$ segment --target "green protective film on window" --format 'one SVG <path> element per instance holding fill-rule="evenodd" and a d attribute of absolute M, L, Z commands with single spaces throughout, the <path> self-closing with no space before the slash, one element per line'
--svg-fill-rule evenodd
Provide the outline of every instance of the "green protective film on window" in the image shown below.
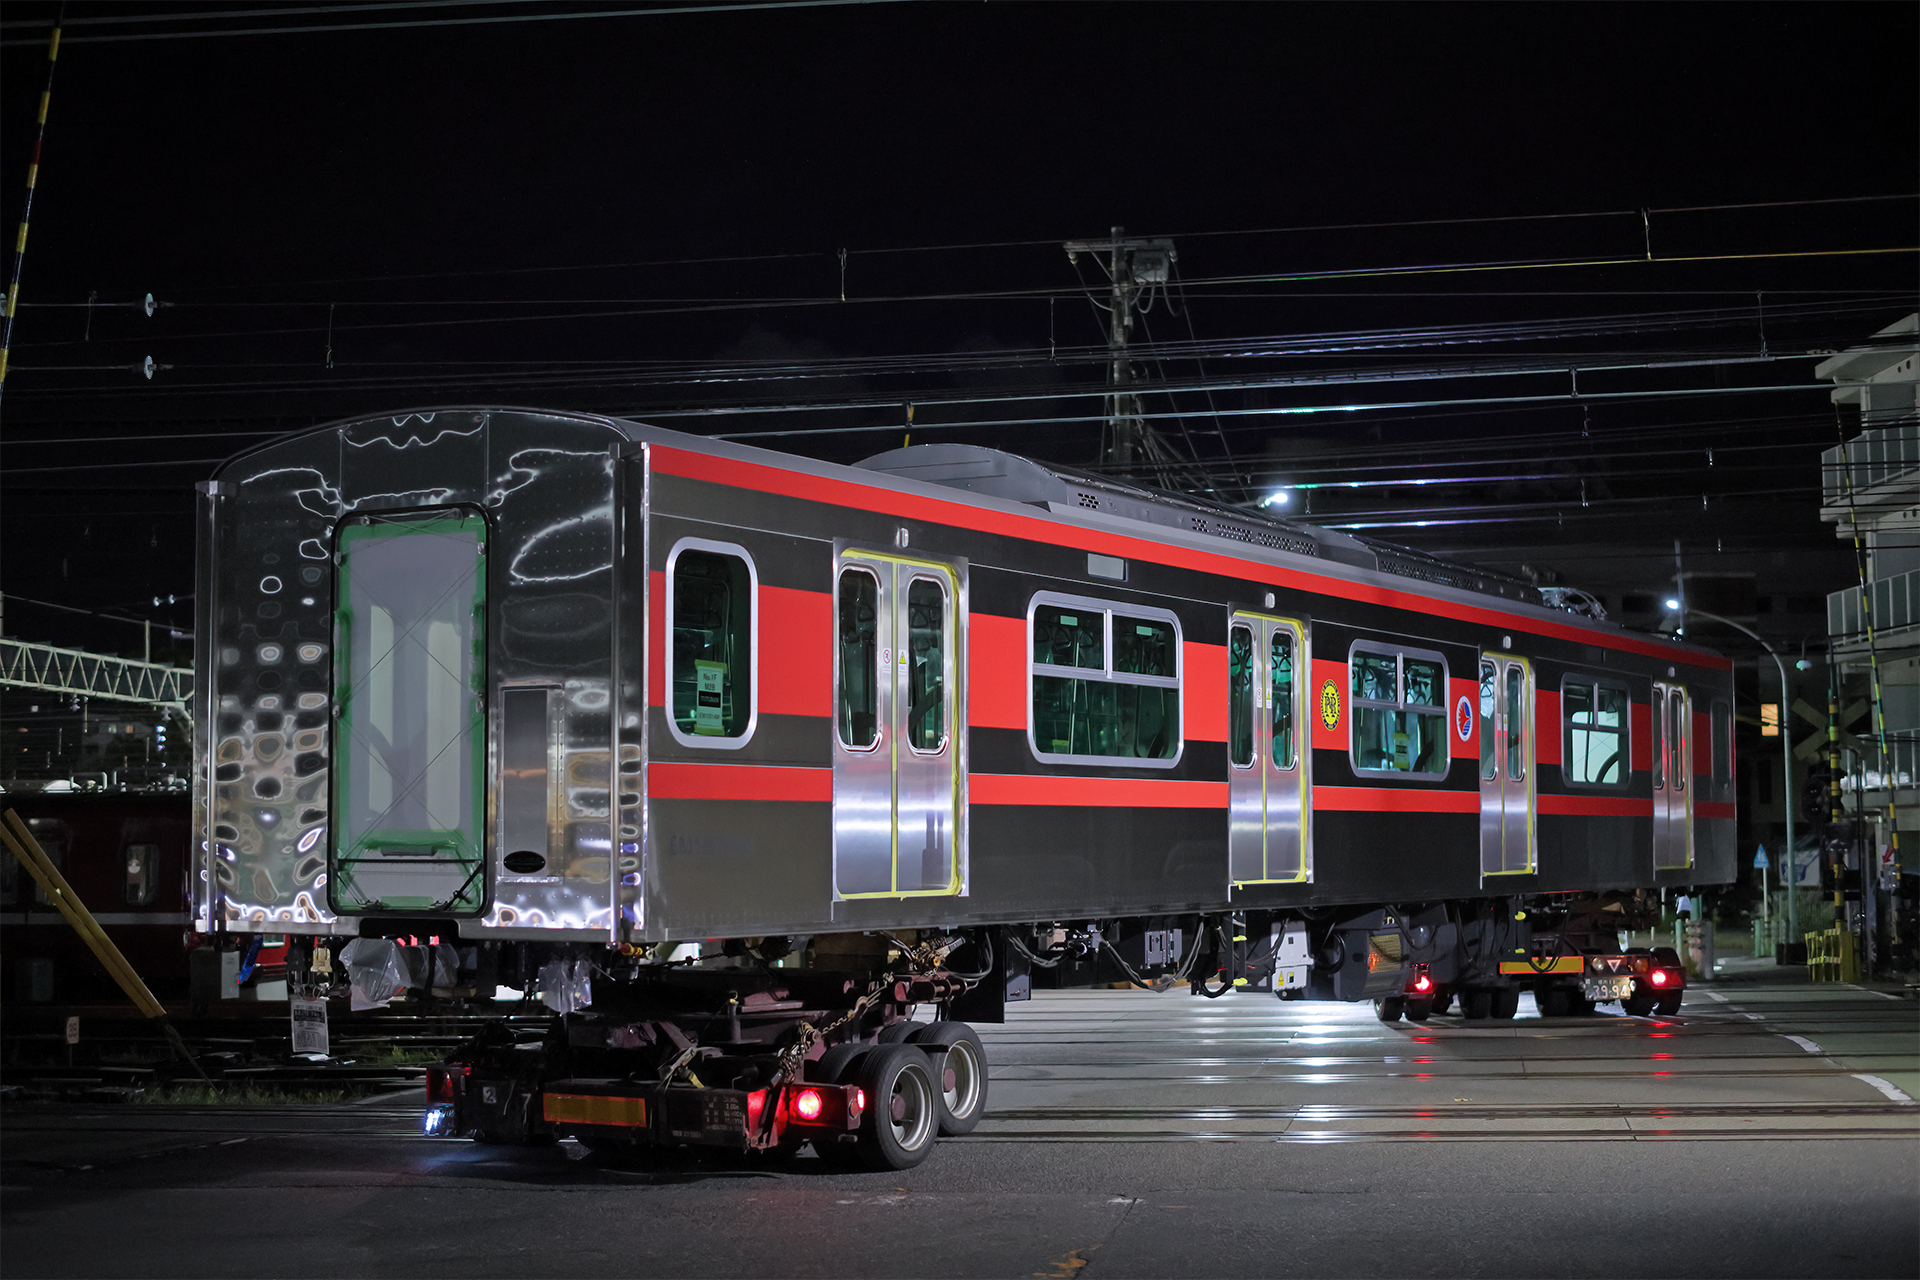
<path fill-rule="evenodd" d="M 1254 753 L 1253 740 L 1254 706 L 1253 636 L 1250 629 L 1237 625 L 1230 628 L 1229 647 L 1229 743 L 1231 764 L 1245 768 L 1252 763 Z"/>
<path fill-rule="evenodd" d="M 877 738 L 878 610 L 878 582 L 872 574 L 862 569 L 846 569 L 841 572 L 839 583 L 838 620 L 840 655 L 838 706 L 838 730 L 842 742 L 851 748 L 871 747 Z"/>
<path fill-rule="evenodd" d="M 673 652 L 672 717 L 682 734 L 735 738 L 745 734 L 752 712 L 751 668 L 752 606 L 751 578 L 745 561 L 733 555 L 688 547 L 675 558 L 671 621 Z"/>
<path fill-rule="evenodd" d="M 1113 671 L 1117 674 L 1129 674 L 1171 678 L 1176 674 L 1175 631 L 1171 624 L 1163 621 L 1138 619 L 1116 614 L 1113 619 Z"/>
<path fill-rule="evenodd" d="M 484 904 L 486 523 L 478 513 L 442 512 L 416 517 L 402 515 L 356 519 L 340 529 L 335 660 L 334 831 L 329 882 L 329 899 L 340 912 L 422 911 L 473 915 Z"/>
<path fill-rule="evenodd" d="M 937 750 L 945 739 L 945 592 L 939 584 L 926 579 L 916 579 L 909 585 L 907 599 L 909 656 L 906 723 L 908 744 L 919 751 Z"/>
<path fill-rule="evenodd" d="M 1405 766 L 1396 766 L 1395 759 L 1405 751 L 1400 712 L 1390 709 L 1356 704 L 1352 711 L 1353 735 L 1353 760 L 1356 768 L 1366 770 L 1394 770 Z"/>
<path fill-rule="evenodd" d="M 1291 631 L 1279 630 L 1272 635 L 1270 650 L 1271 740 L 1274 766 L 1283 770 L 1293 768 L 1296 757 L 1294 706 L 1294 638 Z"/>
<path fill-rule="evenodd" d="M 1689 737 L 1687 720 L 1688 706 L 1685 695 L 1676 689 L 1669 696 L 1669 705 L 1671 720 L 1668 737 L 1672 786 L 1676 792 L 1685 790 L 1688 775 L 1691 771 L 1691 762 L 1688 758 Z"/>
<path fill-rule="evenodd" d="M 1444 686 L 1443 669 L 1438 664 L 1409 657 L 1404 662 L 1405 702 L 1410 705 L 1441 707 L 1444 703 Z"/>
<path fill-rule="evenodd" d="M 1033 661 L 1037 664 L 1104 671 L 1106 664 L 1103 632 L 1105 616 L 1102 611 L 1042 604 L 1035 608 L 1033 623 Z"/>

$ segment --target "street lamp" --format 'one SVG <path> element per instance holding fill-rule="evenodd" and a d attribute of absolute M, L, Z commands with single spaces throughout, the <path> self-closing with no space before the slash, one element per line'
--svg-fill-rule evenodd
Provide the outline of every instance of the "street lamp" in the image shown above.
<path fill-rule="evenodd" d="M 1784 808 L 1787 832 L 1784 864 L 1788 872 L 1787 907 L 1789 938 L 1798 938 L 1795 892 L 1799 875 L 1795 856 L 1794 793 L 1791 772 L 1792 753 L 1787 729 L 1790 694 L 1785 664 L 1773 646 L 1751 629 L 1730 619 L 1696 608 L 1685 606 L 1681 600 L 1670 598 L 1663 602 L 1668 609 L 1679 612 L 1683 625 L 1687 615 L 1692 614 L 1726 625 L 1748 636 L 1762 647 L 1775 663 L 1781 687 L 1781 730 Z"/>

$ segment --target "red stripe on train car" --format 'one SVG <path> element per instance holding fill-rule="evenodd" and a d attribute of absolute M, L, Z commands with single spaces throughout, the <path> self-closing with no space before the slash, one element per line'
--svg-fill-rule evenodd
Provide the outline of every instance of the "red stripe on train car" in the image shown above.
<path fill-rule="evenodd" d="M 1141 538 L 1063 524 L 875 486 L 654 444 L 650 448 L 651 467 L 657 473 L 892 515 L 932 520 L 987 532 L 1187 568 L 1424 613 L 1441 609 L 1457 620 L 1588 644 L 1597 642 L 1593 631 L 1454 601 L 1439 602 L 1417 594 L 1326 575 L 1236 559 L 1229 555 L 1174 547 Z M 1671 649 L 1616 636 L 1606 638 L 1606 648 L 1672 661 L 1676 657 Z M 1731 670 L 1730 660 L 1714 654 L 1689 656 L 1688 664 L 1713 670 Z"/>
<path fill-rule="evenodd" d="M 975 613 L 969 614 L 968 644 L 968 726 L 1023 730 L 1027 728 L 1026 649 L 1026 625 L 1024 619 Z"/>
<path fill-rule="evenodd" d="M 1737 805 L 1731 802 L 1707 802 L 1701 801 L 1695 803 L 1695 816 L 1701 818 L 1731 820 L 1737 818 Z"/>
<path fill-rule="evenodd" d="M 1558 766 L 1562 763 L 1561 712 L 1559 691 L 1536 689 L 1536 760 L 1538 764 Z"/>
<path fill-rule="evenodd" d="M 1652 720 L 1650 704 L 1634 702 L 1629 707 L 1630 733 L 1629 753 L 1631 770 L 1637 772 L 1650 772 L 1652 767 Z"/>
<path fill-rule="evenodd" d="M 831 595 L 761 584 L 759 588 L 759 709 L 764 713 L 820 717 L 832 716 L 833 624 Z"/>
<path fill-rule="evenodd" d="M 1227 738 L 1227 713 L 1229 705 L 1227 647 L 1183 640 L 1182 703 L 1183 732 L 1187 741 L 1225 742 Z"/>
<path fill-rule="evenodd" d="M 1653 813 L 1653 801 L 1649 798 L 1560 794 L 1542 794 L 1537 797 L 1538 810 L 1542 815 L 1573 816 L 1651 817 Z"/>
<path fill-rule="evenodd" d="M 1226 782 L 1155 778 L 1119 778 L 971 773 L 968 780 L 969 798 L 973 804 L 999 805 L 1128 808 L 1175 808 L 1226 809 L 1229 798 Z"/>
<path fill-rule="evenodd" d="M 649 652 L 648 671 L 648 702 L 650 706 L 665 706 L 665 647 L 667 643 L 665 575 L 663 571 L 650 571 L 649 576 L 649 615 L 647 625 Z"/>
<path fill-rule="evenodd" d="M 831 802 L 833 795 L 833 777 L 831 768 L 750 765 L 725 763 L 654 762 L 648 769 L 649 798 L 657 799 L 782 801 L 787 802 Z"/>
<path fill-rule="evenodd" d="M 1314 811 L 1478 813 L 1482 804 L 1479 791 L 1428 790 L 1364 787 L 1315 786 L 1311 792 Z"/>

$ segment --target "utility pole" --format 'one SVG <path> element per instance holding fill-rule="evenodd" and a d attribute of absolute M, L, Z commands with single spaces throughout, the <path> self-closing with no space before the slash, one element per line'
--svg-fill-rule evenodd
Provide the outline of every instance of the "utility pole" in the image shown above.
<path fill-rule="evenodd" d="M 1110 314 L 1107 411 L 1108 435 L 1101 461 L 1127 476 L 1143 461 L 1165 461 L 1167 452 L 1143 417 L 1138 395 L 1130 390 L 1133 379 L 1128 348 L 1136 310 L 1150 304 L 1153 288 L 1167 284 L 1177 254 L 1170 239 L 1125 239 L 1123 227 L 1113 227 L 1110 239 L 1068 241 L 1064 247 L 1072 264 L 1082 252 L 1101 258 L 1110 278 L 1110 297 L 1106 307 Z"/>

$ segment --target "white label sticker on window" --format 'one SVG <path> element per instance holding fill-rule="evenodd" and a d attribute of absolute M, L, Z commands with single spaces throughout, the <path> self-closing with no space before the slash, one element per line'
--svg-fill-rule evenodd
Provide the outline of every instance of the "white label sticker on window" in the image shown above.
<path fill-rule="evenodd" d="M 716 736 L 723 734 L 723 706 L 727 669 L 724 664 L 700 659 L 696 662 L 697 680 L 697 702 L 695 710 L 695 733 Z"/>

